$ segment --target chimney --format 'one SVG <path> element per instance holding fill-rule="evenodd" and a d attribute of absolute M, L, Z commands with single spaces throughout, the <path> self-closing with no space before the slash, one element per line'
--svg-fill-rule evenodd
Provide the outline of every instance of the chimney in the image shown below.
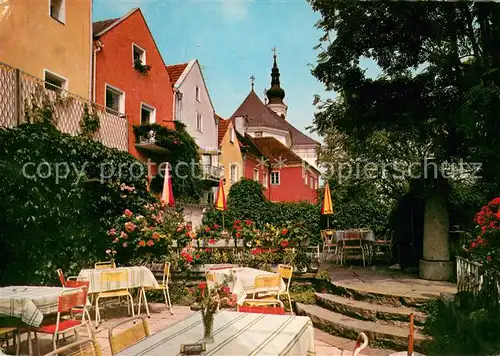
<path fill-rule="evenodd" d="M 244 136 L 245 134 L 245 121 L 246 121 L 245 117 L 241 116 L 237 116 L 239 117 L 235 117 L 234 122 L 236 131 L 241 135 Z"/>

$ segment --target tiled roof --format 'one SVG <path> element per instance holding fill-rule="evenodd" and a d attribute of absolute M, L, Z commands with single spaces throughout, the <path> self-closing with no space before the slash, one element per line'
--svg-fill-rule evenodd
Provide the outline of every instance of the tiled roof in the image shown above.
<path fill-rule="evenodd" d="M 241 116 L 246 116 L 248 126 L 260 127 L 261 126 L 287 131 L 291 134 L 292 145 L 305 145 L 309 144 L 314 145 L 318 145 L 319 143 L 301 132 L 288 122 L 280 117 L 271 109 L 262 102 L 253 90 L 252 90 L 231 117 L 231 119 Z"/>
<path fill-rule="evenodd" d="M 281 161 L 284 165 L 297 164 L 302 164 L 303 160 L 289 148 L 273 137 L 261 137 L 257 138 L 252 138 L 253 142 L 269 161 L 273 165 Z"/>
<path fill-rule="evenodd" d="M 229 120 L 225 120 L 216 114 L 215 113 L 216 118 L 220 119 L 219 120 L 218 131 L 218 143 L 220 147 L 220 145 L 223 139 L 226 132 L 231 121 Z"/>
<path fill-rule="evenodd" d="M 101 21 L 93 22 L 92 27 L 93 25 L 93 34 L 94 36 L 101 32 L 113 24 L 121 19 L 122 18 L 116 18 L 112 19 L 109 19 Z"/>
<path fill-rule="evenodd" d="M 190 63 L 181 63 L 183 64 L 168 65 L 166 68 L 170 77 L 171 82 L 173 87 L 175 85 L 177 81 L 184 71 L 188 65 Z"/>
<path fill-rule="evenodd" d="M 245 135 L 245 136 L 242 135 L 236 131 L 237 138 L 239 142 L 241 149 L 242 153 L 244 152 L 247 156 L 252 157 L 256 160 L 260 160 L 264 155 L 258 148 L 254 143 L 249 135 Z"/>

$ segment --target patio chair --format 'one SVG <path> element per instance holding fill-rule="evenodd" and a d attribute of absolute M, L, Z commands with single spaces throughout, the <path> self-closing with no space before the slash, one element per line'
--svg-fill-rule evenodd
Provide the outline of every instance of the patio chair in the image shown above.
<path fill-rule="evenodd" d="M 150 332 L 148 323 L 146 319 L 142 317 L 138 316 L 139 317 L 133 317 L 117 323 L 110 327 L 108 334 L 109 336 L 109 341 L 111 350 L 111 354 L 114 355 L 150 336 Z M 121 331 L 115 334 L 115 329 L 129 322 L 133 322 L 135 325 L 127 329 Z M 136 324 L 137 319 L 141 319 L 141 322 Z"/>
<path fill-rule="evenodd" d="M 294 315 L 292 306 L 291 297 L 289 291 L 293 273 L 293 267 L 288 265 L 279 264 L 278 267 L 278 275 L 282 278 L 287 280 L 286 285 L 286 290 L 282 293 L 280 294 L 286 294 L 289 300 L 290 310 L 292 314 L 293 315 Z"/>
<path fill-rule="evenodd" d="M 360 231 L 352 230 L 347 230 L 344 234 L 340 247 L 340 262 L 342 266 L 345 262 L 347 254 L 355 253 L 357 255 L 361 254 L 363 262 L 363 266 L 367 265 L 366 264 L 365 259 L 365 250 L 362 239 L 361 240 L 361 235 Z"/>
<path fill-rule="evenodd" d="M 280 275 L 276 273 L 277 274 L 265 275 L 259 275 L 255 277 L 254 282 L 253 293 L 252 298 L 245 299 L 245 301 L 249 306 L 256 305 L 274 305 L 278 303 L 282 306 L 284 305 L 280 300 L 280 295 L 281 279 Z M 258 294 L 265 294 L 261 296 Z"/>
<path fill-rule="evenodd" d="M 118 269 L 120 270 L 104 271 L 101 273 L 100 290 L 101 290 L 98 294 L 96 300 L 96 329 L 98 328 L 101 322 L 101 318 L 99 308 L 99 300 L 102 298 L 109 298 L 120 297 L 124 296 L 129 298 L 130 303 L 131 304 L 127 303 L 129 315 L 135 316 L 134 311 L 134 307 L 132 295 L 130 293 L 128 287 L 122 287 L 128 285 L 128 269 Z M 116 284 L 117 288 L 113 289 L 109 289 L 109 284 Z"/>
<path fill-rule="evenodd" d="M 237 311 L 239 312 L 256 313 L 271 314 L 284 315 L 285 313 L 283 303 L 279 300 L 272 301 L 270 300 L 250 299 L 246 299 L 241 306 L 237 305 Z"/>
<path fill-rule="evenodd" d="M 393 248 L 392 241 L 392 235 L 391 237 L 382 239 L 375 239 L 371 244 L 371 246 L 374 254 L 378 250 L 383 250 L 385 249 L 387 251 L 388 257 L 391 261 L 392 259 L 392 246 Z"/>
<path fill-rule="evenodd" d="M 77 340 L 78 337 L 77 329 L 81 327 L 86 326 L 89 336 L 92 337 L 91 330 L 89 324 L 90 320 L 90 316 L 86 308 L 87 304 L 87 290 L 85 286 L 76 289 L 62 291 L 58 299 L 58 308 L 55 322 L 52 320 L 47 323 L 43 323 L 40 327 L 30 329 L 30 331 L 34 332 L 38 350 L 38 354 L 40 354 L 39 345 L 36 334 L 41 333 L 52 335 L 54 351 L 57 349 L 58 336 L 73 331 Z M 63 313 L 66 314 L 69 312 L 71 317 L 74 308 L 83 308 L 81 320 L 76 320 L 72 318 L 62 318 Z"/>
<path fill-rule="evenodd" d="M 150 316 L 145 292 L 152 290 L 162 290 L 164 295 L 165 300 L 165 304 L 171 315 L 173 315 L 169 292 L 169 288 L 168 286 L 170 274 L 170 262 L 165 262 L 163 270 L 163 276 L 162 283 L 160 283 L 158 287 L 141 287 L 141 291 L 139 295 L 138 310 L 138 315 L 140 315 L 142 296 L 144 296 L 144 302 L 146 309 L 146 311 L 149 318 Z"/>
<path fill-rule="evenodd" d="M 19 329 L 18 329 L 14 327 L 0 327 L 0 348 L 4 342 L 8 348 L 9 346 L 9 341 L 12 336 L 13 342 L 16 346 L 16 355 L 19 355 L 21 339 L 20 338 L 20 334 Z"/>
<path fill-rule="evenodd" d="M 334 256 L 337 256 L 339 251 L 338 244 L 336 240 L 336 234 L 335 230 L 329 229 L 325 230 L 320 231 L 323 242 L 323 248 L 322 252 L 325 257 L 325 261 L 327 259 L 328 255 L 329 254 L 333 251 Z"/>
<path fill-rule="evenodd" d="M 66 279 L 62 270 L 63 269 L 57 269 L 56 272 L 61 283 L 62 287 L 68 287 L 67 284 L 69 280 L 74 281 L 78 280 L 79 277 L 75 276 L 71 276 Z M 75 287 L 71 287 L 69 288 L 73 288 Z M 88 284 L 87 287 L 88 289 Z"/>
<path fill-rule="evenodd" d="M 102 356 L 102 352 L 98 343 L 94 338 L 89 338 L 77 341 L 57 349 L 45 355 L 46 356 L 55 356 L 59 355 L 76 356 Z M 66 352 L 71 352 L 69 354 Z"/>
<path fill-rule="evenodd" d="M 96 262 L 94 266 L 94 269 L 103 269 L 116 268 L 116 265 L 114 261 L 99 261 L 101 262 Z"/>

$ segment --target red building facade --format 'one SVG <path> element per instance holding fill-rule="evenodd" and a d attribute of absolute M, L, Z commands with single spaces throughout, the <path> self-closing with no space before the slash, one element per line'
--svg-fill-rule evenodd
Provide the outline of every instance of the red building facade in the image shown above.
<path fill-rule="evenodd" d="M 145 160 L 147 156 L 136 148 L 137 139 L 134 134 L 133 127 L 144 123 L 154 123 L 164 126 L 173 127 L 173 94 L 171 82 L 164 63 L 143 15 L 140 9 L 134 9 L 127 14 L 120 18 L 101 21 L 93 23 L 94 49 L 93 63 L 94 67 L 93 92 L 94 101 L 104 106 L 112 112 L 118 112 L 128 117 L 129 132 L 129 152 L 140 159 Z"/>

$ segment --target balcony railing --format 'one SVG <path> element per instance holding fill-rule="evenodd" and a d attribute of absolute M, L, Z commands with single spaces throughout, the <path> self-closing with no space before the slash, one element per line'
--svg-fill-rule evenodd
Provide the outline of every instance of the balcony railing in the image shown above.
<path fill-rule="evenodd" d="M 80 124 L 84 115 L 85 107 L 95 112 L 99 118 L 100 128 L 94 135 L 94 139 L 109 147 L 128 151 L 128 122 L 125 116 L 119 116 L 106 111 L 104 107 L 62 89 L 52 90 L 51 84 L 8 65 L 0 62 L 0 127 L 11 128 L 26 122 L 26 115 L 33 106 L 40 107 L 49 101 L 53 108 L 52 115 L 55 125 L 61 132 L 76 135 L 81 133 Z"/>
<path fill-rule="evenodd" d="M 203 176 L 205 180 L 217 180 L 217 181 L 223 177 L 223 170 L 221 167 L 217 167 L 209 164 L 203 164 L 202 167 Z"/>

